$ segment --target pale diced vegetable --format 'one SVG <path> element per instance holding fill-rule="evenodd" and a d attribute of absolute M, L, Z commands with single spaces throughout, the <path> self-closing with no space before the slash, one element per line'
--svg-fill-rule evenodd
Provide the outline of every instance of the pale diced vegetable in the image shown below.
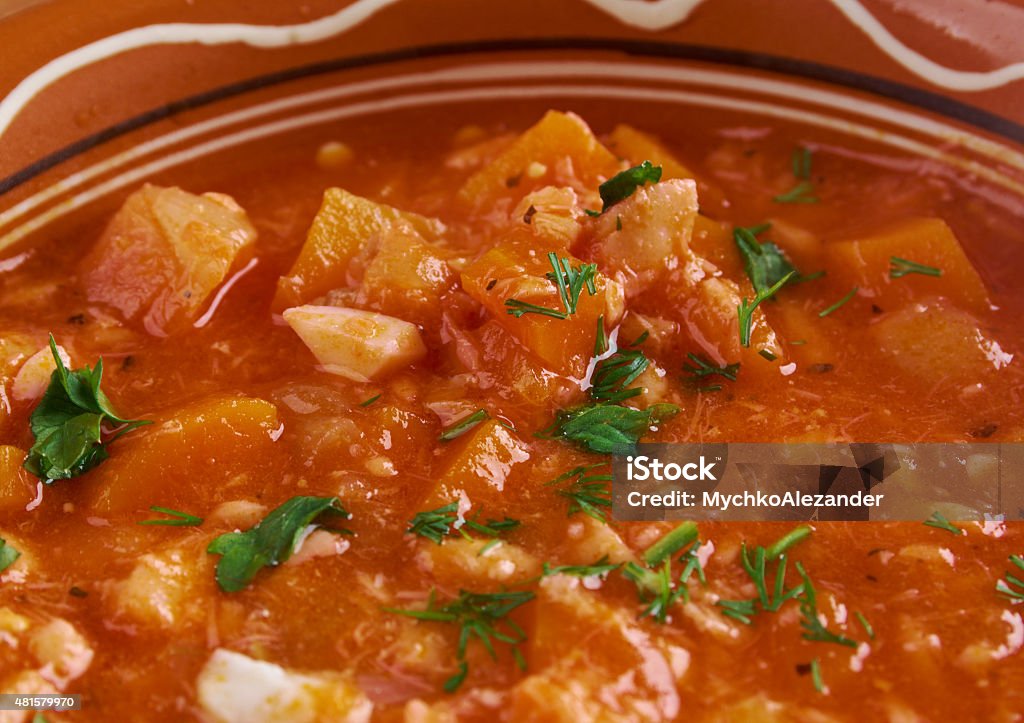
<path fill-rule="evenodd" d="M 41 397 L 49 384 L 51 376 L 56 366 L 50 347 L 46 346 L 38 351 L 26 360 L 13 380 L 12 395 L 15 400 L 20 401 L 37 399 Z M 57 350 L 66 367 L 71 368 L 71 358 L 65 349 L 58 345 Z"/>
<path fill-rule="evenodd" d="M 162 335 L 186 328 L 201 311 L 211 293 L 222 283 L 238 254 L 255 240 L 256 233 L 245 212 L 230 197 L 219 194 L 196 195 L 174 187 L 168 188 L 147 185 L 128 197 L 88 256 L 82 262 L 82 281 L 89 300 L 107 304 L 152 334 Z"/>
<path fill-rule="evenodd" d="M 283 317 L 327 371 L 358 382 L 378 379 L 414 363 L 422 358 L 427 351 L 416 326 L 408 322 L 378 313 L 348 308 L 306 305 L 285 310 Z"/>
<path fill-rule="evenodd" d="M 635 296 L 649 287 L 666 272 L 676 267 L 690 255 L 688 247 L 698 209 L 697 192 L 694 180 L 677 180 L 664 181 L 637 189 L 633 195 L 608 210 L 595 221 L 593 231 L 594 240 L 589 247 L 589 254 L 598 264 L 602 272 L 610 275 L 622 283 L 628 297 Z"/>
<path fill-rule="evenodd" d="M 45 669 L 44 676 L 62 688 L 64 684 L 83 675 L 89 667 L 94 657 L 94 651 L 83 635 L 69 622 L 60 618 L 52 620 L 45 625 L 30 631 L 28 645 L 30 651 L 40 665 Z"/>
<path fill-rule="evenodd" d="M 1004 351 L 996 340 L 983 331 L 975 317 L 942 299 L 931 299 L 915 303 L 885 316 L 870 328 L 870 333 L 880 352 L 911 378 L 925 384 L 933 384 L 949 374 L 962 378 L 984 379 L 1011 363 L 1013 355 Z"/>
<path fill-rule="evenodd" d="M 369 720 L 374 706 L 354 684 L 340 676 L 334 677 L 296 673 L 272 663 L 256 659 L 218 647 L 206 663 L 197 680 L 197 693 L 200 706 L 210 719 L 219 723 L 312 723 L 316 721 L 337 720 L 358 723 Z"/>
<path fill-rule="evenodd" d="M 117 611 L 139 623 L 160 628 L 180 630 L 186 624 L 206 619 L 207 611 L 202 597 L 211 591 L 213 586 L 211 571 L 183 550 L 174 549 L 161 552 L 143 555 L 136 563 L 128 578 L 117 584 L 115 598 Z"/>

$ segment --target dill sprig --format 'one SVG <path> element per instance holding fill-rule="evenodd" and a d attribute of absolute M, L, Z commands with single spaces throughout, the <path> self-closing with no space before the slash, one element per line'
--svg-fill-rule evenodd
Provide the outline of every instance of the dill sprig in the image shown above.
<path fill-rule="evenodd" d="M 569 500 L 567 516 L 583 513 L 602 523 L 607 523 L 606 509 L 612 507 L 610 483 L 613 475 L 607 474 L 591 474 L 592 470 L 607 466 L 607 463 L 599 463 L 594 465 L 577 467 L 548 482 L 545 486 L 555 486 L 571 480 L 568 485 L 556 491 L 557 494 Z"/>
<path fill-rule="evenodd" d="M 417 513 L 411 521 L 407 532 L 423 537 L 439 545 L 443 542 L 444 537 L 450 534 L 451 528 L 458 518 L 458 502 L 454 502 L 435 509 Z"/>
<path fill-rule="evenodd" d="M 635 584 L 641 602 L 646 604 L 639 617 L 652 617 L 659 623 L 666 622 L 669 611 L 678 600 L 689 601 L 688 581 L 696 571 L 701 584 L 706 582 L 703 570 L 696 552 L 700 545 L 696 523 L 687 521 L 682 523 L 651 545 L 642 555 L 646 567 L 630 561 L 623 568 L 623 576 Z M 677 581 L 672 580 L 672 558 L 678 553 L 680 562 L 686 564 Z"/>
<path fill-rule="evenodd" d="M 597 265 L 592 263 L 573 266 L 568 258 L 559 259 L 554 252 L 550 252 L 547 256 L 553 270 L 544 276 L 555 285 L 563 310 L 553 309 L 517 299 L 506 299 L 507 313 L 519 318 L 528 313 L 541 315 L 563 320 L 576 312 L 580 297 L 585 288 L 590 296 L 597 293 L 596 284 Z"/>
<path fill-rule="evenodd" d="M 940 511 L 935 511 L 928 520 L 923 523 L 926 526 L 932 527 L 946 531 L 957 536 L 964 535 L 966 531 L 950 522 Z"/>
<path fill-rule="evenodd" d="M 542 578 L 559 574 L 563 574 L 578 577 L 593 577 L 604 576 L 621 567 L 621 565 L 610 563 L 607 554 L 595 562 L 589 565 L 573 565 L 551 566 L 549 562 L 544 562 L 542 568 Z"/>
<path fill-rule="evenodd" d="M 762 303 L 773 296 L 796 274 L 795 270 L 789 272 L 768 288 L 756 292 L 755 298 L 751 301 L 743 297 L 737 307 L 739 326 L 740 340 L 742 347 L 749 347 L 752 327 L 753 315 L 754 310 Z"/>
<path fill-rule="evenodd" d="M 486 410 L 482 408 L 455 421 L 451 424 L 443 429 L 439 437 L 441 441 L 450 441 L 455 439 L 490 418 Z"/>
<path fill-rule="evenodd" d="M 819 312 L 819 318 L 823 318 L 831 314 L 846 304 L 856 295 L 859 290 L 859 286 L 855 286 L 836 302 Z"/>
<path fill-rule="evenodd" d="M 477 593 L 461 590 L 457 598 L 443 605 L 437 605 L 432 589 L 426 608 L 422 610 L 395 608 L 384 608 L 384 611 L 426 621 L 452 623 L 459 626 L 457 658 L 459 664 L 457 672 L 444 683 L 444 690 L 449 693 L 456 691 L 464 681 L 468 672 L 466 653 L 469 642 L 474 638 L 480 641 L 493 660 L 497 658 L 495 641 L 511 645 L 513 657 L 520 669 L 525 669 L 525 661 L 517 646 L 526 641 L 527 637 L 523 629 L 507 617 L 513 610 L 534 599 L 534 593 L 529 591 L 512 591 L 493 593 Z"/>
<path fill-rule="evenodd" d="M 740 363 L 736 363 L 719 366 L 714 364 L 710 361 L 694 353 L 688 353 L 687 356 L 693 363 L 684 363 L 683 370 L 691 374 L 697 379 L 703 379 L 709 376 L 717 375 L 722 377 L 731 381 L 736 381 L 740 367 Z"/>
<path fill-rule="evenodd" d="M 928 266 L 912 261 L 894 256 L 891 256 L 889 274 L 892 279 L 900 278 L 909 274 L 917 274 L 935 277 L 941 277 L 943 272 L 939 268 Z"/>
<path fill-rule="evenodd" d="M 803 591 L 799 599 L 802 617 L 801 626 L 804 630 L 803 637 L 810 641 L 827 642 L 854 648 L 858 648 L 858 643 L 852 639 L 828 630 L 819 617 L 817 607 L 816 592 L 810 577 L 800 562 L 796 562 L 796 568 L 803 581 L 802 585 Z"/>
<path fill-rule="evenodd" d="M 1006 573 L 1005 580 L 999 580 L 996 585 L 996 592 L 1011 600 L 1018 601 L 1024 601 L 1024 581 L 1011 573 Z M 1024 571 L 1024 557 L 1017 555 L 1012 555 L 1008 558 L 1019 570 Z"/>
<path fill-rule="evenodd" d="M 170 526 L 199 526 L 204 522 L 203 518 L 183 512 L 160 506 L 152 506 L 148 509 L 152 511 L 167 515 L 172 519 L 152 519 L 140 521 L 136 524 L 143 525 Z"/>

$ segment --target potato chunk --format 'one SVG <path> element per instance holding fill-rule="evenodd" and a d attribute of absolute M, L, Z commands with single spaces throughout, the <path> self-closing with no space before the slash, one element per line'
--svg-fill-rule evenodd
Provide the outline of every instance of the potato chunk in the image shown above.
<path fill-rule="evenodd" d="M 349 285 L 350 264 L 356 257 L 374 247 L 385 232 L 403 228 L 415 232 L 429 241 L 435 240 L 444 228 L 440 222 L 359 197 L 338 188 L 330 188 L 325 191 L 322 204 L 307 234 L 306 240 L 297 259 L 287 274 L 279 279 L 273 305 L 275 311 L 306 303 L 332 290 Z"/>
<path fill-rule="evenodd" d="M 987 336 L 972 315 L 955 307 L 943 299 L 927 299 L 886 315 L 871 327 L 870 332 L 880 351 L 910 378 L 926 384 L 934 384 L 937 370 L 941 370 L 942 376 L 981 381 L 1009 364 L 1013 356 L 1002 349 L 997 341 Z"/>
<path fill-rule="evenodd" d="M 219 647 L 211 656 L 198 676 L 196 688 L 199 704 L 210 720 L 220 723 L 312 723 L 316 721 L 345 721 L 357 723 L 369 721 L 374 706 L 357 687 L 342 676 L 312 675 L 293 672 L 272 663 L 255 659 Z"/>
<path fill-rule="evenodd" d="M 419 330 L 414 324 L 378 313 L 348 308 L 307 305 L 286 310 L 283 315 L 286 321 L 309 348 L 326 370 L 357 382 L 364 382 L 386 376 L 419 360 L 426 354 L 426 348 L 421 338 Z"/>
<path fill-rule="evenodd" d="M 948 225 L 939 218 L 912 218 L 867 235 L 848 240 L 825 243 L 825 258 L 829 277 L 845 290 L 855 285 L 872 297 L 872 301 L 887 311 L 895 309 L 912 300 L 927 296 L 945 296 L 965 309 L 979 311 L 988 309 L 987 293 L 983 282 Z M 893 256 L 942 270 L 940 277 L 917 274 L 909 274 L 896 279 L 890 277 L 890 262 Z"/>
<path fill-rule="evenodd" d="M 256 232 L 244 211 L 229 197 L 218 194 L 195 195 L 174 187 L 164 188 L 147 185 L 127 198 L 81 266 L 81 278 L 89 301 L 107 304 L 121 312 L 126 319 L 139 324 L 152 334 L 162 336 L 186 328 L 199 313 L 207 298 L 224 279 L 239 252 L 255 240 Z"/>
<path fill-rule="evenodd" d="M 589 256 L 597 262 L 601 270 L 619 281 L 624 287 L 627 297 L 632 297 L 647 289 L 666 272 L 678 266 L 680 257 L 687 255 L 698 207 L 696 185 L 692 179 L 663 181 L 650 186 L 638 188 L 634 194 L 607 211 L 593 222 L 593 240 L 589 247 Z"/>

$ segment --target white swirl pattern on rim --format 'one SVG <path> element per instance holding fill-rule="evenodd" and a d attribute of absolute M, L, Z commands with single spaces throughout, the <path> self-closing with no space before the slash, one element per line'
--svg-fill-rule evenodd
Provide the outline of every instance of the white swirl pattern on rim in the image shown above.
<path fill-rule="evenodd" d="M 154 45 L 173 44 L 217 45 L 239 43 L 262 48 L 273 48 L 314 43 L 342 34 L 358 26 L 385 8 L 402 0 L 357 0 L 338 12 L 310 22 L 287 26 L 228 23 L 209 24 L 173 23 L 144 26 L 113 35 L 78 48 L 47 63 L 21 81 L 0 103 L 0 137 L 13 120 L 36 95 L 55 81 L 88 65 L 133 49 Z M 1024 78 L 1024 62 L 1018 62 L 990 71 L 962 71 L 946 67 L 927 58 L 900 41 L 857 0 L 829 0 L 833 5 L 884 52 L 912 72 L 937 86 L 956 91 L 979 91 L 993 89 Z M 649 31 L 663 30 L 684 21 L 704 0 L 585 0 L 626 25 Z"/>

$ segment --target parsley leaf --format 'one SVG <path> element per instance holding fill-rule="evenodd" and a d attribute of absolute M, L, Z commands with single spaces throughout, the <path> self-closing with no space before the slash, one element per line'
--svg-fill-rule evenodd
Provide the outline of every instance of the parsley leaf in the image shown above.
<path fill-rule="evenodd" d="M 216 578 L 221 589 L 227 592 L 236 592 L 246 587 L 262 567 L 276 565 L 287 560 L 305 535 L 307 527 L 323 512 L 341 516 L 347 519 L 349 515 L 336 497 L 295 496 L 272 511 L 260 522 L 248 531 L 222 534 L 211 542 L 207 548 L 207 553 L 223 555 L 216 568 Z"/>
<path fill-rule="evenodd" d="M 637 188 L 649 183 L 656 183 L 661 180 L 662 170 L 661 166 L 655 166 L 649 161 L 643 161 L 640 165 L 628 169 L 619 173 L 599 186 L 599 191 L 603 204 L 602 213 L 612 206 L 624 200 L 634 194 Z"/>
<path fill-rule="evenodd" d="M 778 246 L 771 242 L 759 242 L 756 236 L 771 227 L 767 224 L 755 227 L 736 227 L 733 232 L 733 237 L 743 259 L 745 270 L 756 292 L 762 292 L 771 287 L 784 277 L 797 270 L 789 261 Z"/>
<path fill-rule="evenodd" d="M 30 417 L 30 426 L 35 439 L 25 462 L 25 468 L 48 484 L 59 479 L 66 479 L 80 475 L 104 461 L 108 457 L 105 446 L 127 432 L 152 422 L 145 420 L 128 420 L 120 418 L 112 408 L 109 400 L 100 388 L 103 369 L 102 358 L 92 370 L 88 366 L 74 371 L 68 370 L 58 352 L 52 333 L 49 338 L 50 347 L 56 366 L 46 391 Z M 107 442 L 102 441 L 104 421 L 123 427 Z"/>
<path fill-rule="evenodd" d="M 4 539 L 0 538 L 0 572 L 2 572 L 15 562 L 20 556 L 20 552 L 13 547 L 6 543 Z"/>
<path fill-rule="evenodd" d="M 626 454 L 633 451 L 637 443 L 652 425 L 674 416 L 680 410 L 677 406 L 665 403 L 656 404 L 644 410 L 608 403 L 595 403 L 559 411 L 553 424 L 535 436 L 551 439 L 566 439 L 594 452 L 605 454 Z"/>
<path fill-rule="evenodd" d="M 475 593 L 460 589 L 459 597 L 441 606 L 436 605 L 432 591 L 425 610 L 415 610 L 396 608 L 384 608 L 384 611 L 426 621 L 453 623 L 459 625 L 459 632 L 457 652 L 458 671 L 444 683 L 445 691 L 451 693 L 458 689 L 464 681 L 468 671 L 466 656 L 469 641 L 474 638 L 478 639 L 493 659 L 497 658 L 494 640 L 511 645 L 514 658 L 521 669 L 525 669 L 525 662 L 517 646 L 526 641 L 527 636 L 521 627 L 507 617 L 513 610 L 534 599 L 534 593 L 529 591 L 513 591 L 493 593 Z"/>

